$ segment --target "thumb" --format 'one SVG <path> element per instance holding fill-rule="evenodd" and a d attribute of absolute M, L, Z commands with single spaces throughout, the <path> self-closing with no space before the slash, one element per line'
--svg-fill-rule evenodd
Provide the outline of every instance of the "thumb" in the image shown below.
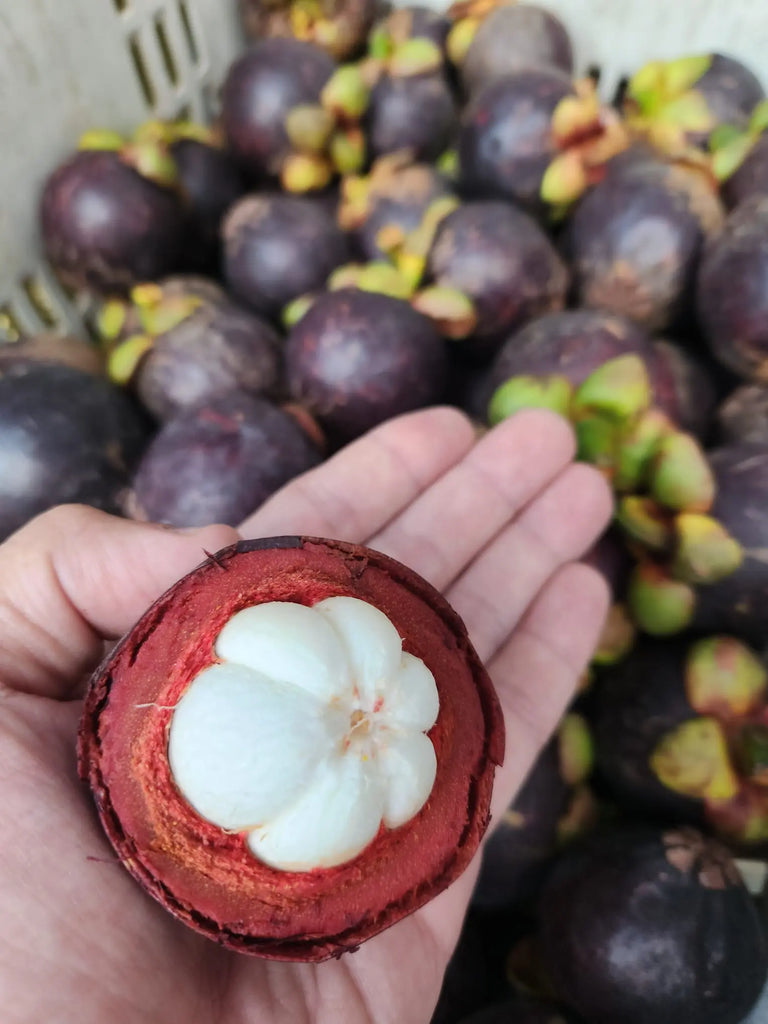
<path fill-rule="evenodd" d="M 103 654 L 104 640 L 114 639 L 127 631 L 145 610 L 170 585 L 204 559 L 206 550 L 213 552 L 239 539 L 234 528 L 217 525 L 190 531 L 177 531 L 150 524 L 126 521 L 85 506 L 63 505 L 37 517 L 0 545 L 0 682 L 5 688 L 60 699 L 70 698 L 86 672 L 91 671 Z"/>

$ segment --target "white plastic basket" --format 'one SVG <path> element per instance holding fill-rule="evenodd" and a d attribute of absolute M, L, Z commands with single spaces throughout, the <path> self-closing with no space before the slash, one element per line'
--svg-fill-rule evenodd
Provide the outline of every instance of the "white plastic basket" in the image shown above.
<path fill-rule="evenodd" d="M 244 44 L 235 0 L 0 0 L 0 136 L 3 142 L 0 187 L 0 334 L 47 329 L 83 331 L 78 311 L 54 279 L 41 254 L 37 228 L 37 202 L 43 179 L 72 149 L 81 132 L 97 125 L 127 131 L 150 116 L 207 118 L 215 111 L 217 90 L 230 61 Z M 648 60 L 716 50 L 738 57 L 768 84 L 768 0 L 542 0 L 542 5 L 561 16 L 573 40 L 579 72 L 599 70 L 602 95 L 612 97 L 622 78 Z M 747 1023 L 768 1024 L 768 990 Z M 417 0 L 438 8 L 448 5 L 440 0 Z"/>

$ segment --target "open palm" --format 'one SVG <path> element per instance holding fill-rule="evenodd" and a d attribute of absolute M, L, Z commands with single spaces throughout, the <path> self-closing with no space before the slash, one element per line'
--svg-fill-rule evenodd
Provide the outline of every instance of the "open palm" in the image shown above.
<path fill-rule="evenodd" d="M 75 505 L 52 511 L 34 521 L 0 547 L 0 1003 L 4 1024 L 294 1024 L 427 1024 L 472 891 L 476 865 L 428 906 L 341 959 L 314 966 L 266 962 L 224 950 L 186 929 L 146 896 L 124 870 L 101 833 L 89 797 L 76 777 L 75 744 L 83 681 L 101 656 L 105 642 L 122 634 L 163 590 L 210 552 L 236 540 L 235 531 L 221 525 L 187 533 L 127 522 Z M 602 624 L 607 600 L 605 586 L 593 570 L 575 563 L 604 528 L 611 508 L 607 488 L 594 470 L 573 462 L 573 438 L 566 423 L 546 413 L 521 413 L 478 440 L 469 421 L 454 409 L 433 409 L 392 420 L 283 489 L 242 525 L 239 534 L 250 537 L 300 533 L 363 542 L 408 564 L 441 589 L 462 617 L 497 686 L 507 722 L 507 751 L 494 791 L 494 815 L 510 801 L 568 701 Z"/>

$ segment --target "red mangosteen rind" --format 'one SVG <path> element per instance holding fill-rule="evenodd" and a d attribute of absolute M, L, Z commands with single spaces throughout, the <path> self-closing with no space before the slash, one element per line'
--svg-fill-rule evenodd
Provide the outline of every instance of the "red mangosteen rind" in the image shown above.
<path fill-rule="evenodd" d="M 398 561 L 356 544 L 308 537 L 280 537 L 240 542 L 213 555 L 177 583 L 150 608 L 96 671 L 88 689 L 79 738 L 79 772 L 92 791 L 103 827 L 127 869 L 154 898 L 188 926 L 230 949 L 286 961 L 320 961 L 349 951 L 417 909 L 448 886 L 469 864 L 487 827 L 495 766 L 502 762 L 504 746 L 503 716 L 493 686 L 459 616 L 428 583 Z M 384 830 L 354 859 L 340 866 L 305 872 L 275 871 L 248 853 L 243 834 L 227 832 L 200 818 L 176 789 L 166 750 L 171 711 L 192 678 L 215 660 L 213 645 L 218 632 L 237 610 L 266 601 L 285 600 L 308 605 L 341 594 L 371 602 L 390 618 L 409 652 L 423 660 L 435 676 L 440 700 L 440 713 L 429 734 L 437 755 L 437 776 L 429 798 L 413 820 L 395 830 Z"/>

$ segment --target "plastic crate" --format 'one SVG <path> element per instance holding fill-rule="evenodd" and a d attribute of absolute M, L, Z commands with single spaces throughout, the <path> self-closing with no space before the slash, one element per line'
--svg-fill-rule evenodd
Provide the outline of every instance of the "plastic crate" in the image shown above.
<path fill-rule="evenodd" d="M 98 125 L 128 131 L 150 116 L 207 118 L 215 113 L 218 87 L 231 60 L 245 46 L 235 0 L 3 0 L 0 16 L 0 121 L 5 149 L 0 174 L 0 335 L 44 329 L 83 331 L 80 312 L 57 283 L 42 257 L 36 223 L 38 198 L 45 176 L 71 151 L 80 132 Z M 648 60 L 716 50 L 734 55 L 745 62 L 768 85 L 768 0 L 542 0 L 543 5 L 561 17 L 573 39 L 578 72 L 599 72 L 600 92 L 610 99 L 624 76 Z M 746 1024 L 768 1024 L 768 990 Z M 447 5 L 439 0 L 417 0 L 439 9 Z"/>

